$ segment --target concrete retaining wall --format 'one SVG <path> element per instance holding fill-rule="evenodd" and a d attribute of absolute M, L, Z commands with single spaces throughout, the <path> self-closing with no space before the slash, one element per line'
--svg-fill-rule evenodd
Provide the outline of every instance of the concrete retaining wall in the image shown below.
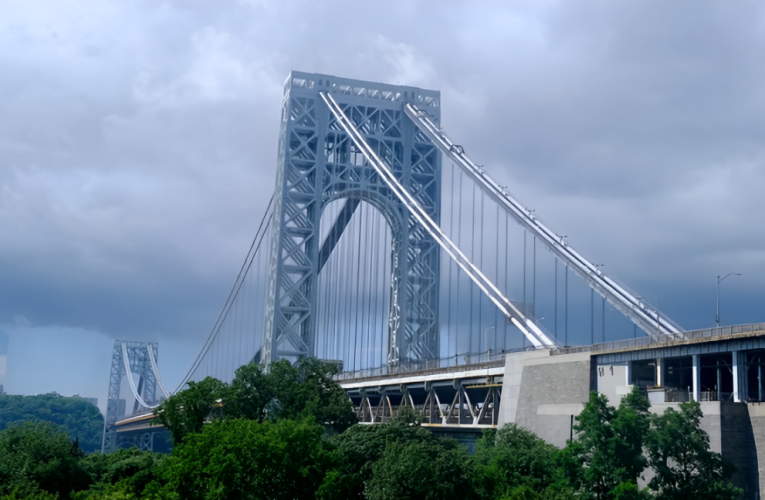
<path fill-rule="evenodd" d="M 590 386 L 590 358 L 588 354 L 573 354 L 557 356 L 549 356 L 549 350 L 509 354 L 506 363 L 501 404 L 500 427 L 506 423 L 514 423 L 531 431 L 547 441 L 559 447 L 563 447 L 570 435 L 571 417 L 579 414 L 589 398 Z"/>
<path fill-rule="evenodd" d="M 564 447 L 570 434 L 572 416 L 578 416 L 588 400 L 590 389 L 597 389 L 607 396 L 611 405 L 618 406 L 622 397 L 631 390 L 628 380 L 628 366 L 619 364 L 600 366 L 591 365 L 589 353 L 550 356 L 549 352 L 541 350 L 508 354 L 506 358 L 499 422 L 500 427 L 507 423 L 514 423 L 533 432 L 546 441 L 558 447 Z M 701 409 L 704 416 L 700 427 L 710 436 L 710 449 L 721 454 L 736 466 L 737 472 L 732 479 L 737 486 L 745 489 L 745 499 L 760 500 L 760 492 L 765 486 L 765 468 L 758 466 L 765 463 L 765 403 L 733 403 L 701 402 Z M 654 403 L 650 410 L 655 413 L 663 413 L 668 408 L 679 409 L 679 403 Z M 646 471 L 646 481 L 650 479 L 650 471 Z"/>

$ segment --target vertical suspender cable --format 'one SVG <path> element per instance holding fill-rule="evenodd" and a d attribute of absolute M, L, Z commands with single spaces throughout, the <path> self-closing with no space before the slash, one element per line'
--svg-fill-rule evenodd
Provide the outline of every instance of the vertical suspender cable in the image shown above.
<path fill-rule="evenodd" d="M 523 306 L 526 314 L 528 314 L 527 289 L 526 285 L 527 281 L 526 277 L 527 271 L 527 232 L 524 228 L 523 239 Z"/>
<path fill-rule="evenodd" d="M 475 232 L 475 190 L 477 189 L 475 183 L 473 185 L 473 197 L 470 203 L 470 210 L 473 217 L 473 222 L 470 229 L 472 234 L 470 244 L 470 259 L 475 261 L 475 239 L 476 241 Z M 473 355 L 473 303 L 475 300 L 475 289 L 472 282 L 470 284 L 470 321 L 468 324 L 468 330 L 470 333 L 470 348 L 469 355 Z M 481 336 L 479 335 L 477 340 L 481 341 Z"/>
<path fill-rule="evenodd" d="M 363 343 L 363 333 L 359 331 L 360 329 L 359 319 L 361 311 L 359 309 L 360 297 L 363 291 L 361 288 L 361 251 L 362 234 L 363 230 L 361 227 L 360 215 L 355 223 L 354 228 L 358 233 L 358 240 L 355 252 L 357 270 L 356 271 L 356 286 L 354 314 L 354 323 L 356 327 L 357 344 L 359 353 L 358 356 L 359 360 L 358 360 L 360 369 L 363 369 L 362 363 Z"/>
<path fill-rule="evenodd" d="M 371 224 L 369 218 L 369 211 L 367 206 L 361 206 L 364 220 L 363 231 L 365 235 L 364 242 L 365 248 L 361 250 L 364 258 L 362 289 L 363 294 L 360 297 L 362 302 L 361 307 L 361 313 L 362 331 L 366 337 L 364 355 L 365 364 L 367 369 L 371 368 L 370 357 L 370 353 L 372 345 L 370 342 L 370 331 L 368 327 L 369 321 L 368 317 L 369 313 L 367 305 L 371 294 L 371 264 L 369 259 L 371 250 Z"/>
<path fill-rule="evenodd" d="M 566 263 L 565 270 L 565 280 L 564 311 L 565 322 L 564 325 L 564 346 L 568 346 L 568 326 L 569 322 L 568 309 L 568 268 L 570 267 Z"/>
<path fill-rule="evenodd" d="M 368 364 L 370 368 L 376 368 L 374 361 L 374 347 L 378 346 L 372 327 L 372 306 L 373 294 L 377 294 L 377 289 L 374 283 L 376 279 L 376 274 L 373 268 L 376 261 L 376 244 L 377 244 L 374 225 L 375 225 L 375 214 L 372 205 L 368 206 L 367 222 L 367 237 L 368 245 L 367 256 L 369 265 L 366 272 L 368 277 L 366 312 L 366 325 L 368 340 L 368 355 L 367 353 Z"/>
<path fill-rule="evenodd" d="M 486 345 L 482 345 L 482 339 L 485 344 L 488 341 L 482 337 L 484 337 L 483 310 L 482 306 L 483 296 L 479 291 L 478 296 L 478 337 L 479 335 L 478 350 L 479 355 L 487 349 Z M 480 237 L 480 242 L 485 241 L 484 197 L 483 192 L 479 190 L 480 198 Z M 483 245 L 479 244 L 478 268 L 483 268 Z"/>
<path fill-rule="evenodd" d="M 504 269 L 505 281 L 505 290 L 508 291 L 508 274 L 509 272 L 508 253 L 507 249 L 509 248 L 509 215 L 505 212 L 505 265 Z M 502 349 L 505 350 L 507 349 L 507 321 L 503 321 L 503 334 Z"/>
<path fill-rule="evenodd" d="M 496 242 L 495 257 L 495 280 L 498 284 L 500 281 L 500 266 L 499 261 L 500 249 L 501 247 L 499 242 L 500 232 L 500 210 L 497 204 L 496 219 L 496 231 L 495 238 Z M 497 350 L 500 322 L 500 316 L 498 311 L 496 310 L 494 320 L 494 342 L 489 345 L 494 345 L 494 350 Z M 507 287 L 505 282 L 504 290 L 507 294 Z"/>
<path fill-rule="evenodd" d="M 448 263 L 448 290 L 445 308 L 447 316 L 447 325 L 457 324 L 451 322 L 452 297 L 452 272 L 453 264 L 450 259 L 445 261 Z M 449 230 L 452 235 L 454 235 L 454 194 L 455 188 L 454 175 L 455 169 L 453 163 L 451 166 L 451 174 L 449 206 Z M 451 359 L 451 339 L 452 335 L 451 328 L 448 326 L 447 335 L 447 348 L 446 357 Z M 454 302 L 454 307 L 456 307 L 458 303 Z"/>
<path fill-rule="evenodd" d="M 364 157 L 383 178 L 387 185 L 404 204 L 409 212 L 467 274 L 473 284 L 477 285 L 482 292 L 489 296 L 491 300 L 536 347 L 551 346 L 556 344 L 533 322 L 524 316 L 464 254 L 445 234 L 408 191 L 403 187 L 399 181 L 366 142 L 357 129 L 331 95 L 326 92 L 318 92 L 342 127 L 351 138 Z"/>
<path fill-rule="evenodd" d="M 557 340 L 558 336 L 558 274 L 558 260 L 557 256 L 554 256 L 554 276 L 555 274 L 554 283 L 554 290 L 555 288 L 554 297 L 554 334 Z"/>
<path fill-rule="evenodd" d="M 536 319 L 536 235 L 533 235 L 532 246 L 532 317 Z"/>
<path fill-rule="evenodd" d="M 605 342 L 605 314 L 606 310 L 605 297 L 602 297 L 602 342 Z"/>
<path fill-rule="evenodd" d="M 347 321 L 346 312 L 346 298 L 343 294 L 348 292 L 346 285 L 347 262 L 346 249 L 349 228 L 346 225 L 346 229 L 340 237 L 338 245 L 340 250 L 339 254 L 341 263 L 338 267 L 338 276 L 336 288 L 337 300 L 336 329 L 341 340 L 344 363 L 344 370 L 353 371 L 350 354 L 350 341 L 348 325 L 345 322 Z"/>
<path fill-rule="evenodd" d="M 591 302 L 591 306 L 590 310 L 591 314 L 591 320 L 590 324 L 591 328 L 591 344 L 595 344 L 594 327 L 594 289 L 591 289 Z"/>
<path fill-rule="evenodd" d="M 460 299 L 460 291 L 461 271 L 458 267 L 456 275 L 457 280 L 456 291 L 456 302 L 455 306 L 456 314 L 455 313 L 457 328 L 455 328 L 455 364 L 459 364 L 460 352 L 459 337 L 459 323 L 461 318 L 462 312 L 461 308 L 462 302 Z M 458 246 L 462 246 L 461 234 L 462 218 L 463 214 L 460 210 L 458 213 L 457 236 L 457 242 Z M 462 173 L 460 170 L 459 195 L 459 206 L 463 206 L 463 190 Z"/>

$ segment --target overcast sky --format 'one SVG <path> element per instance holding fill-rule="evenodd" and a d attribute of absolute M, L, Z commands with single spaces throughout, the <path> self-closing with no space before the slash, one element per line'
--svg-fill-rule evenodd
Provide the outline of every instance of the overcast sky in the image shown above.
<path fill-rule="evenodd" d="M 5 389 L 12 393 L 56 392 L 105 398 L 113 338 L 160 341 L 160 367 L 170 386 L 179 381 L 210 329 L 234 279 L 273 188 L 282 84 L 291 69 L 442 90 L 442 125 L 468 153 L 577 250 L 646 297 L 656 297 L 664 312 L 687 329 L 713 326 L 716 276 L 740 271 L 724 282 L 722 320 L 727 324 L 765 321 L 765 62 L 765 7 L 759 2 L 569 1 L 497 2 L 403 1 L 49 1 L 0 0 L 0 329 L 11 336 Z"/>

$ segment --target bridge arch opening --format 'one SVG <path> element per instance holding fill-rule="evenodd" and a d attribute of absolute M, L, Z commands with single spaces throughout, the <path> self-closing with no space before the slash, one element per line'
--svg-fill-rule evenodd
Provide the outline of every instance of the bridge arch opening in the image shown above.
<path fill-rule="evenodd" d="M 324 204 L 320 224 L 320 246 L 318 262 L 317 299 L 314 352 L 318 358 L 341 362 L 343 371 L 375 370 L 386 364 L 391 340 L 390 335 L 393 310 L 390 305 L 398 300 L 392 285 L 392 277 L 397 256 L 394 247 L 394 228 L 399 222 L 395 214 L 388 210 L 378 200 L 350 195 L 350 197 L 338 197 Z"/>

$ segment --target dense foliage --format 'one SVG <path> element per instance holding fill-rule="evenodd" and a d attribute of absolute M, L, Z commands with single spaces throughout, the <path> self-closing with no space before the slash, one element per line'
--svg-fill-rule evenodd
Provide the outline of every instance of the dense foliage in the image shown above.
<path fill-rule="evenodd" d="M 86 400 L 78 397 L 66 397 L 55 394 L 29 396 L 7 395 L 0 395 L 0 431 L 17 422 L 45 421 L 64 427 L 72 440 L 77 439 L 80 448 L 87 453 L 101 449 L 104 423 L 103 417 L 97 407 Z"/>
<path fill-rule="evenodd" d="M 269 372 L 265 374 L 258 364 L 247 364 L 238 369 L 230 386 L 210 376 L 198 383 L 189 381 L 189 387 L 167 399 L 155 412 L 161 423 L 170 430 L 174 443 L 181 444 L 187 435 L 200 433 L 206 421 L 221 419 L 240 419 L 253 420 L 261 423 L 265 420 L 296 419 L 311 416 L 318 423 L 335 432 L 341 432 L 355 423 L 356 419 L 350 402 L 342 389 L 332 378 L 338 368 L 333 364 L 312 358 L 308 358 L 295 365 L 283 360 L 271 364 Z"/>
<path fill-rule="evenodd" d="M 692 498 L 730 500 L 742 494 L 727 481 L 732 471 L 719 455 L 709 450 L 709 437 L 700 429 L 701 415 L 699 403 L 685 403 L 660 415 L 650 414 L 648 401 L 637 390 L 623 398 L 618 408 L 611 407 L 603 396 L 593 392 L 576 424 L 577 437 L 563 449 L 554 448 L 527 430 L 513 425 L 484 432 L 472 456 L 456 440 L 440 437 L 420 425 L 418 412 L 407 408 L 386 425 L 353 425 L 353 411 L 339 386 L 332 379 L 333 365 L 308 359 L 296 366 L 277 362 L 267 374 L 254 364 L 239 369 L 231 385 L 209 378 L 193 384 L 168 400 L 158 414 L 172 432 L 175 446 L 170 456 L 124 449 L 108 455 L 83 453 L 62 427 L 42 422 L 13 426 L 0 433 L 0 500 L 23 498 L 91 500 L 122 499 L 180 500 L 225 499 L 426 499 L 505 500 L 564 499 L 623 500 Z M 646 473 L 649 468 L 655 471 L 644 489 Z"/>

